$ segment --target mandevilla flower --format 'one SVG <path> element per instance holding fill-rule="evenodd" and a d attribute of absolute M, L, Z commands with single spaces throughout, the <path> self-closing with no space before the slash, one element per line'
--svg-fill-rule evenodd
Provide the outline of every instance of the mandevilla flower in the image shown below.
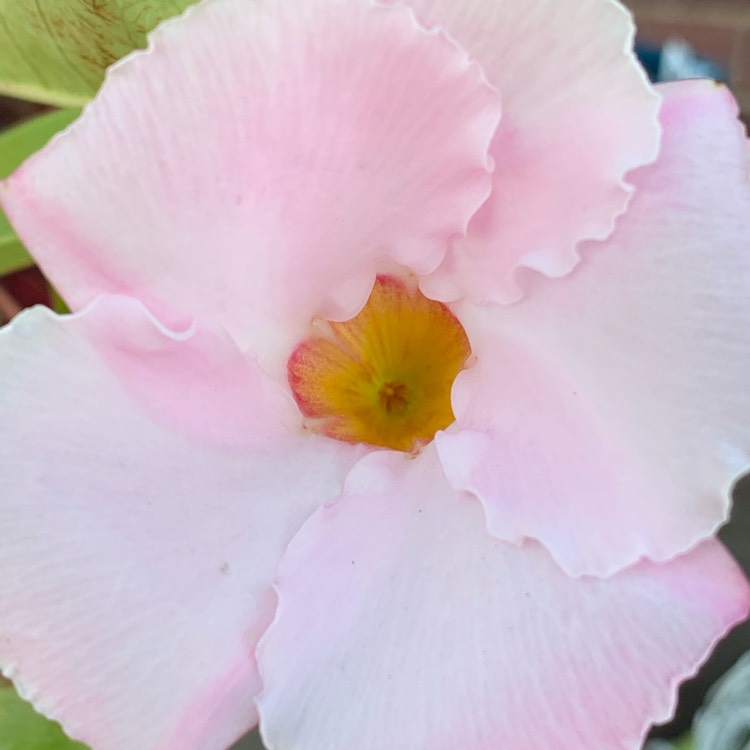
<path fill-rule="evenodd" d="M 0 661 L 26 697 L 96 750 L 222 750 L 257 721 L 270 750 L 618 750 L 638 748 L 648 725 L 671 715 L 678 681 L 693 671 L 719 636 L 748 612 L 749 587 L 713 534 L 727 516 L 733 480 L 750 465 L 750 289 L 748 145 L 728 90 L 706 81 L 652 90 L 632 57 L 630 16 L 612 0 L 411 0 L 406 7 L 361 0 L 206 0 L 153 34 L 150 48 L 119 63 L 82 119 L 4 183 L 1 202 L 26 244 L 75 312 L 66 318 L 38 308 L 20 315 L 0 336 L 0 403 L 3 544 L 0 548 Z"/>

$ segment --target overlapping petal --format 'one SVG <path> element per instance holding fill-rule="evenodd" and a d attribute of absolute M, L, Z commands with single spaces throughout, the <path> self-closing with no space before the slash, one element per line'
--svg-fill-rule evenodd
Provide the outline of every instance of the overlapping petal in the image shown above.
<path fill-rule="evenodd" d="M 482 509 L 475 500 L 448 487 L 432 447 L 414 460 L 392 453 L 370 454 L 352 471 L 341 500 L 318 511 L 295 538 L 281 564 L 278 583 L 279 603 L 276 618 L 259 645 L 258 655 L 264 686 L 259 702 L 261 729 L 269 750 L 310 750 L 452 748 L 535 750 L 638 750 L 648 723 L 666 719 L 673 708 L 677 681 L 695 669 L 713 642 L 748 612 L 750 593 L 741 572 L 717 542 L 707 542 L 688 555 L 663 565 L 645 563 L 609 579 L 567 577 L 536 542 L 517 547 L 487 535 Z"/>
<path fill-rule="evenodd" d="M 421 29 L 408 9 L 381 7 L 369 0 L 208 0 L 154 33 L 149 51 L 135 54 L 112 69 L 101 93 L 76 126 L 20 170 L 5 186 L 2 202 L 19 233 L 63 295 L 77 309 L 101 291 L 136 296 L 167 322 L 176 324 L 191 316 L 224 324 L 241 343 L 264 355 L 289 350 L 314 315 L 346 318 L 364 303 L 377 267 L 388 256 L 418 272 L 431 271 L 443 257 L 448 236 L 463 230 L 490 190 L 487 152 L 500 115 L 499 101 L 474 64 L 444 36 Z"/>
<path fill-rule="evenodd" d="M 282 552 L 309 512 L 338 491 L 356 451 L 350 446 L 289 429 L 286 418 L 295 410 L 291 400 L 227 339 L 198 329 L 178 336 L 158 326 L 137 302 L 105 297 L 85 312 L 63 320 L 40 308 L 23 314 L 0 334 L 0 409 L 3 416 L 0 454 L 2 539 L 0 547 L 0 664 L 40 710 L 61 721 L 69 733 L 100 750 L 223 750 L 255 722 L 254 698 L 259 686 L 253 648 L 274 613 L 275 599 L 269 585 Z"/>
<path fill-rule="evenodd" d="M 729 91 L 710 82 L 691 82 L 664 87 L 664 147 L 658 163 L 633 175 L 638 193 L 612 238 L 606 243 L 584 246 L 585 262 L 562 284 L 537 283 L 523 302 L 508 309 L 463 307 L 461 314 L 477 356 L 477 366 L 461 374 L 453 389 L 457 428 L 437 437 L 441 456 L 453 486 L 476 493 L 486 505 L 490 530 L 500 538 L 518 541 L 528 536 L 541 541 L 569 573 L 609 574 L 645 556 L 666 561 L 714 532 L 728 516 L 732 483 L 750 464 L 750 245 L 750 194 L 746 140 Z"/>
<path fill-rule="evenodd" d="M 466 292 L 479 299 L 506 302 L 522 295 L 518 268 L 532 268 L 550 277 L 566 274 L 578 262 L 577 243 L 589 239 L 604 239 L 612 232 L 615 218 L 624 211 L 631 193 L 627 171 L 653 161 L 659 148 L 658 102 L 632 52 L 634 28 L 630 14 L 615 0 L 405 0 L 422 22 L 440 26 L 482 65 L 490 82 L 498 89 L 503 103 L 503 117 L 491 150 L 495 165 L 493 194 L 471 223 L 468 238 L 457 239 L 444 265 L 422 284 L 424 291 L 442 300 L 457 299 Z"/>

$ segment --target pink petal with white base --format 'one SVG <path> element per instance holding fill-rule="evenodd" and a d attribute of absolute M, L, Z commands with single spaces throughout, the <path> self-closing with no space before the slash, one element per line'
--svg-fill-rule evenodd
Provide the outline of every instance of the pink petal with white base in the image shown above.
<path fill-rule="evenodd" d="M 478 494 L 487 508 L 489 530 L 499 538 L 517 541 L 528 537 L 540 540 L 569 573 L 609 574 L 644 557 L 667 561 L 712 534 L 728 517 L 732 484 L 750 465 L 750 192 L 746 141 L 730 93 L 710 82 L 690 82 L 663 88 L 664 149 L 658 164 L 633 175 L 638 189 L 630 209 L 607 244 L 585 245 L 586 261 L 564 283 L 535 285 L 522 303 L 509 309 L 463 307 L 460 314 L 478 359 L 476 366 L 458 376 L 453 392 L 456 425 L 438 438 L 440 454 L 452 485 Z"/>
<path fill-rule="evenodd" d="M 257 648 L 264 688 L 259 700 L 262 732 L 269 750 L 398 750 L 471 748 L 475 750 L 637 750 L 649 723 L 666 719 L 673 711 L 677 682 L 695 670 L 715 641 L 748 612 L 749 589 L 740 571 L 718 542 L 708 542 L 687 556 L 663 565 L 645 563 L 609 579 L 567 577 L 541 547 L 531 542 L 519 548 L 488 536 L 478 502 L 450 488 L 430 447 L 414 461 L 397 454 L 372 454 L 354 469 L 341 500 L 316 512 L 292 543 L 280 566 L 278 615 Z"/>
<path fill-rule="evenodd" d="M 290 400 L 228 341 L 201 330 L 179 336 L 157 326 L 138 303 L 115 298 L 102 300 L 78 316 L 61 320 L 39 307 L 22 315 L 0 334 L 0 420 L 4 436 L 0 462 L 3 541 L 0 550 L 0 664 L 39 709 L 61 722 L 70 734 L 101 750 L 223 750 L 255 722 L 254 700 L 259 684 L 253 648 L 273 615 L 275 600 L 269 584 L 285 545 L 317 505 L 340 490 L 342 478 L 355 456 L 351 447 L 284 428 Z M 111 344 L 104 354 L 97 349 L 104 330 Z M 173 372 L 169 386 L 161 377 L 166 368 Z M 177 416 L 188 403 L 192 418 Z"/>
<path fill-rule="evenodd" d="M 444 265 L 421 286 L 431 296 L 445 300 L 457 299 L 467 291 L 476 299 L 507 302 L 522 296 L 517 269 L 532 268 L 548 276 L 564 276 L 578 261 L 577 243 L 589 239 L 604 239 L 613 231 L 615 218 L 625 210 L 632 191 L 627 171 L 655 160 L 659 146 L 658 101 L 632 51 L 634 28 L 630 14 L 615 0 L 405 0 L 423 23 L 440 26 L 478 61 L 503 101 L 503 118 L 490 151 L 495 163 L 493 194 L 470 224 L 469 236 L 456 241 Z"/>
<path fill-rule="evenodd" d="M 5 186 L 2 202 L 12 222 L 65 298 L 77 309 L 102 291 L 139 297 L 163 319 L 176 326 L 190 316 L 222 322 L 242 344 L 261 354 L 287 353 L 314 315 L 347 318 L 365 302 L 377 267 L 388 256 L 421 273 L 432 269 L 442 260 L 448 236 L 463 230 L 490 190 L 487 152 L 500 115 L 498 98 L 463 52 L 441 35 L 424 32 L 408 9 L 380 7 L 368 0 L 208 0 L 154 33 L 149 51 L 135 54 L 113 68 L 100 95 L 73 128 L 18 171 Z"/>

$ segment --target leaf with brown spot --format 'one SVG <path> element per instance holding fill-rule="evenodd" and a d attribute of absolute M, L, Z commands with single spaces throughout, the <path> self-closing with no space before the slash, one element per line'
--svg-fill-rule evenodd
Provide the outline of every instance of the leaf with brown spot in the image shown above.
<path fill-rule="evenodd" d="M 180 13 L 196 0 L 0 0 L 0 94 L 61 106 L 82 106 L 95 94 L 103 79 L 105 68 L 136 48 L 145 47 L 146 34 L 162 21 Z"/>

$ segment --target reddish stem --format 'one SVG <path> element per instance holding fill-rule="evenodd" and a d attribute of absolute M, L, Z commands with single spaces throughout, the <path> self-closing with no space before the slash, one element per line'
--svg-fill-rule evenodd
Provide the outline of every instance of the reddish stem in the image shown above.
<path fill-rule="evenodd" d="M 0 284 L 0 320 L 6 322 L 11 320 L 16 315 L 21 312 L 21 307 L 12 295 Z"/>

